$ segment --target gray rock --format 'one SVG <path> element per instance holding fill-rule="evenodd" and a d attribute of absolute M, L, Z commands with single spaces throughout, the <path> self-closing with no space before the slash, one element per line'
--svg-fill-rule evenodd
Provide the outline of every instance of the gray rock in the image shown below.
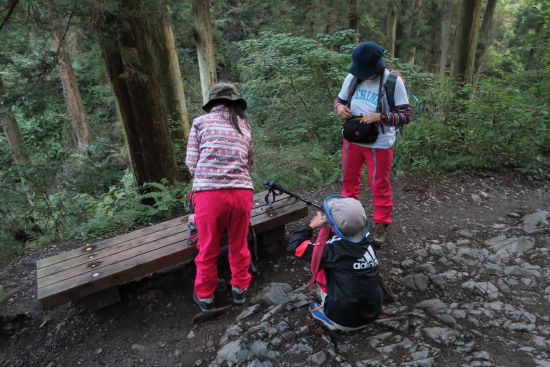
<path fill-rule="evenodd" d="M 464 345 L 464 342 L 455 342 L 455 345 L 457 345 L 456 350 L 457 352 L 462 353 L 470 353 L 473 349 L 475 344 L 474 341 L 472 341 Z"/>
<path fill-rule="evenodd" d="M 313 348 L 307 344 L 303 343 L 296 343 L 298 344 L 293 344 L 293 346 L 284 354 L 308 354 L 312 352 Z"/>
<path fill-rule="evenodd" d="M 485 351 L 477 351 L 473 353 L 472 352 L 472 357 L 478 360 L 490 361 L 494 360 L 493 359 L 489 353 Z"/>
<path fill-rule="evenodd" d="M 447 305 L 440 300 L 438 299 L 433 299 L 429 300 L 426 300 L 419 303 L 415 305 L 415 308 L 424 309 L 426 309 L 433 313 L 438 314 L 440 314 L 444 312 Z"/>
<path fill-rule="evenodd" d="M 276 337 L 269 342 L 269 344 L 275 348 L 277 348 L 282 344 L 282 340 L 280 338 Z"/>
<path fill-rule="evenodd" d="M 453 330 L 447 328 L 435 327 L 429 327 L 423 329 L 424 334 L 427 338 L 432 340 L 439 344 L 448 345 L 452 344 L 456 340 L 457 336 L 457 332 Z"/>
<path fill-rule="evenodd" d="M 498 290 L 496 286 L 489 282 L 482 282 L 474 284 L 473 293 L 479 295 L 484 296 L 489 299 L 493 300 L 498 298 L 499 294 Z"/>
<path fill-rule="evenodd" d="M 421 351 L 412 353 L 411 354 L 412 359 L 416 361 L 417 360 L 428 358 L 429 354 L 429 352 L 427 351 Z"/>
<path fill-rule="evenodd" d="M 524 231 L 528 233 L 535 233 L 536 231 L 545 229 L 549 227 L 548 216 L 549 218 L 549 212 L 545 211 L 541 211 L 528 215 L 523 218 L 524 227 Z"/>
<path fill-rule="evenodd" d="M 193 330 L 192 330 L 188 333 L 187 338 L 190 339 L 195 337 L 195 334 Z"/>
<path fill-rule="evenodd" d="M 445 254 L 441 246 L 436 244 L 432 244 L 429 249 L 429 254 L 433 256 L 444 257 L 445 255 Z"/>
<path fill-rule="evenodd" d="M 430 367 L 434 365 L 435 361 L 433 357 L 428 358 L 416 360 L 412 362 L 406 362 L 401 364 L 401 366 L 405 366 L 426 367 Z"/>
<path fill-rule="evenodd" d="M 459 236 L 460 235 L 468 238 L 472 238 L 474 235 L 470 230 L 466 229 L 462 229 L 458 231 Z"/>
<path fill-rule="evenodd" d="M 440 318 L 440 320 L 444 323 L 448 325 L 453 326 L 456 324 L 456 320 L 450 315 L 441 315 Z"/>
<path fill-rule="evenodd" d="M 422 258 L 428 257 L 429 255 L 428 251 L 425 249 L 421 249 L 417 251 L 412 255 L 412 259 L 417 261 Z"/>
<path fill-rule="evenodd" d="M 550 286 L 549 286 L 545 288 L 544 293 L 546 295 L 550 294 Z"/>
<path fill-rule="evenodd" d="M 472 201 L 474 205 L 480 205 L 482 204 L 482 200 L 480 196 L 475 194 L 472 194 L 471 197 Z"/>
<path fill-rule="evenodd" d="M 531 277 L 541 278 L 541 274 L 539 271 L 535 270 L 522 268 L 518 266 L 509 266 L 504 268 L 504 273 L 510 275 L 514 276 Z"/>
<path fill-rule="evenodd" d="M 510 289 L 508 285 L 502 280 L 499 280 L 496 285 L 500 292 L 505 293 L 503 294 L 508 294 L 510 293 Z"/>
<path fill-rule="evenodd" d="M 446 282 L 442 276 L 438 274 L 429 274 L 429 278 L 432 283 L 436 287 L 439 289 L 444 289 L 446 284 Z"/>
<path fill-rule="evenodd" d="M 466 311 L 464 310 L 455 309 L 451 311 L 451 316 L 462 319 L 466 318 Z"/>
<path fill-rule="evenodd" d="M 263 363 L 260 360 L 256 359 L 254 360 L 247 365 L 246 367 L 265 367 Z"/>
<path fill-rule="evenodd" d="M 287 304 L 290 300 L 282 288 L 278 287 L 271 287 L 252 299 L 252 303 L 262 303 L 268 306 L 279 304 Z"/>
<path fill-rule="evenodd" d="M 228 342 L 230 337 L 234 336 L 238 336 L 243 331 L 242 328 L 237 325 L 232 325 L 227 328 L 222 337 L 220 340 L 220 345 L 224 345 Z"/>
<path fill-rule="evenodd" d="M 264 315 L 260 321 L 261 322 L 263 322 L 272 316 L 282 311 L 283 304 L 278 304 L 275 306 Z"/>
<path fill-rule="evenodd" d="M 324 364 L 327 359 L 326 353 L 323 351 L 321 351 L 319 352 L 309 356 L 307 360 L 318 365 L 320 365 Z"/>
<path fill-rule="evenodd" d="M 261 356 L 272 359 L 276 358 L 280 353 L 268 349 L 268 344 L 260 340 L 256 340 L 250 347 L 250 355 Z"/>
<path fill-rule="evenodd" d="M 426 290 L 428 287 L 429 281 L 427 276 L 420 274 L 415 274 L 414 277 L 415 283 L 417 288 L 422 291 Z"/>
<path fill-rule="evenodd" d="M 435 267 L 431 263 L 427 263 L 419 266 L 419 269 L 425 273 L 435 274 L 437 271 Z"/>
<path fill-rule="evenodd" d="M 250 353 L 246 346 L 241 339 L 237 339 L 237 340 L 230 342 L 220 349 L 217 353 L 218 359 L 224 360 L 239 364 L 245 361 Z"/>
<path fill-rule="evenodd" d="M 534 247 L 535 244 L 532 238 L 523 236 L 518 238 L 515 237 L 511 238 L 507 238 L 503 235 L 495 237 L 483 242 L 488 246 L 490 251 L 496 254 L 501 256 L 501 258 L 513 258 L 519 255 L 523 255 L 525 252 Z"/>
<path fill-rule="evenodd" d="M 375 347 L 382 341 L 387 339 L 393 335 L 393 333 L 391 332 L 388 332 L 380 334 L 367 338 L 367 340 L 368 342 L 371 347 Z"/>
<path fill-rule="evenodd" d="M 512 323 L 506 326 L 507 329 L 513 331 L 523 331 L 528 332 L 532 331 L 536 329 L 536 325 L 532 324 L 518 323 Z"/>
<path fill-rule="evenodd" d="M 285 292 L 286 293 L 287 293 L 292 291 L 292 287 L 289 284 L 285 283 L 271 283 L 271 288 L 279 288 Z"/>
<path fill-rule="evenodd" d="M 246 308 L 237 316 L 236 321 L 239 321 L 252 315 L 258 311 L 260 307 L 260 305 L 255 305 Z"/>

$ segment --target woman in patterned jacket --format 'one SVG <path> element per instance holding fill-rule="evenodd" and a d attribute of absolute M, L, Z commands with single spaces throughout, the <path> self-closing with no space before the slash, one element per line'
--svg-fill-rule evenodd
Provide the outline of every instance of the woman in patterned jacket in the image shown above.
<path fill-rule="evenodd" d="M 200 238 L 199 254 L 195 258 L 197 272 L 194 287 L 193 297 L 203 312 L 214 308 L 214 292 L 218 283 L 217 259 L 220 252 L 220 239 L 227 228 L 229 238 L 229 260 L 232 277 L 231 282 L 234 303 L 241 304 L 245 303 L 246 293 L 252 277 L 248 271 L 251 256 L 247 243 L 247 237 L 253 198 L 253 186 L 250 174 L 253 160 L 253 142 L 250 128 L 244 113 L 247 107 L 246 101 L 239 96 L 237 88 L 233 84 L 221 83 L 212 87 L 208 101 L 202 108 L 208 113 L 193 120 L 187 148 L 186 163 L 194 180 L 192 189 L 197 228 Z"/>

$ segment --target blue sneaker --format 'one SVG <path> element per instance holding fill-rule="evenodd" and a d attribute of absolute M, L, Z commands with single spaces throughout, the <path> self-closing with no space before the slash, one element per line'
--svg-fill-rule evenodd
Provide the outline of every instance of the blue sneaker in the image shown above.
<path fill-rule="evenodd" d="M 324 308 L 318 303 L 316 302 L 312 302 L 309 307 L 312 317 L 320 322 L 326 327 L 330 330 L 338 330 L 338 329 L 330 319 L 326 316 L 324 312 Z"/>
<path fill-rule="evenodd" d="M 232 293 L 233 303 L 238 304 L 244 304 L 246 299 L 247 292 L 247 288 L 243 289 L 241 289 L 235 286 L 232 286 Z"/>
<path fill-rule="evenodd" d="M 197 294 L 193 291 L 193 298 L 194 300 L 199 306 L 203 312 L 214 309 L 214 298 L 201 298 L 199 299 Z"/>

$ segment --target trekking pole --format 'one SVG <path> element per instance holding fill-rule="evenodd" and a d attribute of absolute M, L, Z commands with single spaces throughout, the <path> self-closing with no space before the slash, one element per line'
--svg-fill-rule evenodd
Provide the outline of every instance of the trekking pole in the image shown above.
<path fill-rule="evenodd" d="M 303 198 L 296 194 L 286 189 L 279 184 L 274 181 L 263 180 L 263 184 L 269 187 L 268 193 L 265 198 L 266 204 L 270 206 L 274 203 L 269 203 L 269 195 L 272 194 L 273 196 L 273 201 L 275 201 L 275 196 L 281 195 L 285 193 L 307 204 L 307 205 L 311 205 L 317 208 L 322 211 L 324 211 L 323 207 L 315 204 L 308 200 Z"/>

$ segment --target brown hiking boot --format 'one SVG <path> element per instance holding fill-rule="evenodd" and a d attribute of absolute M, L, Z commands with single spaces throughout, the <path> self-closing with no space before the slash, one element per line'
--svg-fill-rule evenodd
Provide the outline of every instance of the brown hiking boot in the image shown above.
<path fill-rule="evenodd" d="M 373 229 L 372 234 L 374 238 L 374 242 L 376 246 L 381 247 L 385 245 L 386 240 L 386 236 L 389 224 L 377 223 L 375 223 L 375 225 Z"/>

